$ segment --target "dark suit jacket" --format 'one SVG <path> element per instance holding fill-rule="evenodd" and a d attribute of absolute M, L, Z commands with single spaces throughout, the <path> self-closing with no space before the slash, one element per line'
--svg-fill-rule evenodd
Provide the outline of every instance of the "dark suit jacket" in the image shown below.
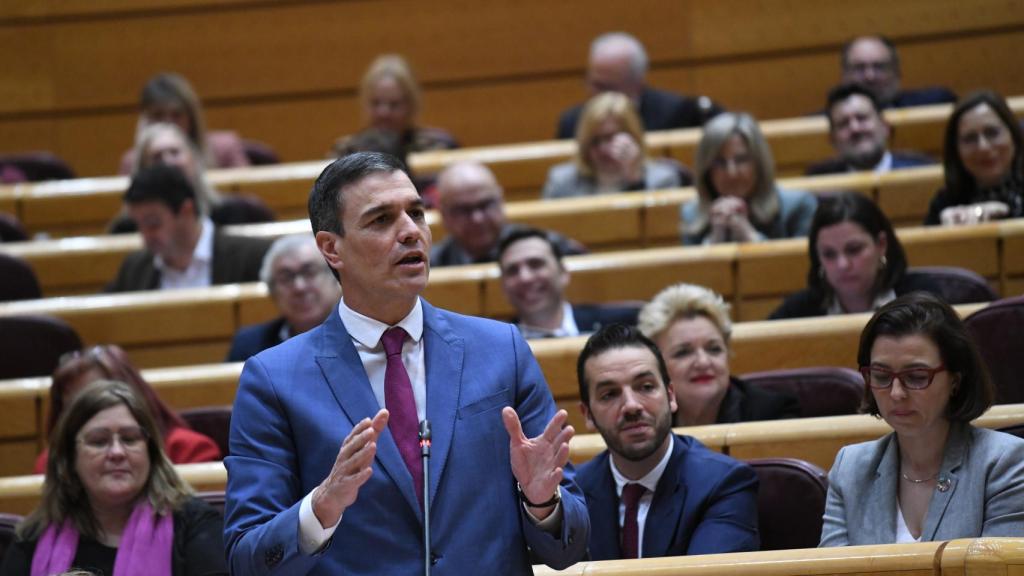
<path fill-rule="evenodd" d="M 226 362 L 241 362 L 258 353 L 281 343 L 280 332 L 286 321 L 281 317 L 268 322 L 242 328 L 234 335 Z"/>
<path fill-rule="evenodd" d="M 923 88 L 906 90 L 899 92 L 892 102 L 885 106 L 887 108 L 900 108 L 938 104 L 951 103 L 955 103 L 957 100 L 956 94 L 947 88 L 943 87 L 927 87 Z"/>
<path fill-rule="evenodd" d="M 789 394 L 768 390 L 746 382 L 738 378 L 731 377 L 729 388 L 721 404 L 716 423 L 729 423 L 794 418 L 800 417 L 800 407 L 797 398 Z"/>
<path fill-rule="evenodd" d="M 216 229 L 214 238 L 211 277 L 211 283 L 215 285 L 257 281 L 263 257 L 270 243 L 267 239 L 229 236 Z M 105 292 L 122 292 L 160 289 L 160 274 L 154 264 L 154 255 L 144 248 L 125 257 L 117 276 L 106 288 Z"/>
<path fill-rule="evenodd" d="M 580 332 L 594 332 L 605 326 L 614 323 L 624 323 L 632 326 L 636 325 L 639 312 L 639 306 L 587 305 L 573 305 L 572 308 L 575 321 Z"/>
<path fill-rule="evenodd" d="M 703 126 L 704 122 L 724 110 L 709 99 L 695 98 L 684 96 L 661 90 L 645 87 L 640 97 L 639 111 L 645 131 L 652 131 Z M 564 111 L 560 117 L 556 137 L 560 139 L 570 139 L 575 137 L 577 124 L 583 108 L 582 104 Z M 702 107 L 702 103 L 706 103 L 706 107 Z"/>
<path fill-rule="evenodd" d="M 892 170 L 923 166 L 935 164 L 934 160 L 927 156 L 911 152 L 892 152 Z M 839 158 L 833 158 L 814 164 L 807 168 L 806 175 L 813 176 L 818 175 L 844 173 L 849 172 L 851 167 Z"/>
<path fill-rule="evenodd" d="M 329 474 L 343 440 L 358 422 L 380 410 L 363 365 L 339 314 L 334 311 L 322 325 L 248 359 L 240 379 L 231 425 L 225 527 L 228 560 L 234 574 L 413 574 L 423 569 L 422 512 L 411 476 L 387 427 L 379 437 L 371 477 L 360 489 L 357 500 L 346 509 L 337 531 L 321 553 L 307 556 L 298 549 L 300 501 Z M 432 548 L 437 561 L 431 568 L 436 576 L 476 574 L 531 574 L 528 547 L 552 567 L 561 569 L 583 558 L 590 524 L 572 465 L 566 465 L 562 485 L 562 532 L 555 538 L 526 519 L 511 470 L 508 435 L 502 422 L 502 407 L 514 407 L 529 438 L 540 434 L 557 411 L 552 396 L 530 348 L 512 325 L 446 312 L 423 302 L 423 341 L 427 391 L 426 414 L 432 425 L 432 451 L 429 466 Z"/>
<path fill-rule="evenodd" d="M 673 436 L 672 456 L 657 486 L 645 523 L 642 550 L 642 557 L 657 557 L 732 552 L 753 551 L 759 549 L 757 495 L 758 480 L 752 468 L 736 460 L 708 449 L 690 436 Z M 621 559 L 620 530 L 618 519 L 619 501 L 606 450 L 579 468 L 576 479 L 586 498 L 591 524 L 589 550 L 590 560 Z"/>
<path fill-rule="evenodd" d="M 822 316 L 826 315 L 826 305 L 821 294 L 809 288 L 806 288 L 787 297 L 779 307 L 770 315 L 769 319 L 785 319 Z M 915 291 L 923 291 L 940 294 L 938 287 L 930 280 L 924 277 L 911 275 L 905 275 L 893 288 L 897 297 Z"/>

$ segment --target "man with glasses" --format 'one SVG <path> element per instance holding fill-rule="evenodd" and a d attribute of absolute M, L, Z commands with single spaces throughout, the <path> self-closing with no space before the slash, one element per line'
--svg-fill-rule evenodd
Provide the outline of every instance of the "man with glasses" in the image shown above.
<path fill-rule="evenodd" d="M 281 316 L 269 322 L 243 328 L 235 335 L 227 358 L 228 362 L 241 362 L 262 351 L 321 324 L 337 303 L 341 293 L 340 285 L 332 276 L 313 239 L 307 235 L 281 237 L 273 243 L 264 258 L 260 272 L 260 280 L 266 284 Z"/>
<path fill-rule="evenodd" d="M 451 165 L 439 175 L 437 185 L 441 218 L 447 235 L 433 246 L 430 259 L 433 267 L 471 264 L 496 261 L 501 241 L 519 227 L 507 222 L 504 208 L 503 191 L 492 172 L 483 164 L 467 161 Z M 581 244 L 553 232 L 552 237 L 564 254 L 578 254 L 587 252 Z"/>
<path fill-rule="evenodd" d="M 881 104 L 883 108 L 898 108 L 956 102 L 956 95 L 945 87 L 932 87 L 910 90 L 901 90 L 901 72 L 899 56 L 891 40 L 883 36 L 861 36 L 851 40 L 843 48 L 841 57 L 842 75 L 842 83 L 853 83 L 861 85 L 873 92 Z"/>

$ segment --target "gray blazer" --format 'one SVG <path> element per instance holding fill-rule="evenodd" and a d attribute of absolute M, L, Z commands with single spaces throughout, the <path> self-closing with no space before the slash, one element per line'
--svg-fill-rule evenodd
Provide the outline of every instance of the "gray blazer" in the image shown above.
<path fill-rule="evenodd" d="M 576 166 L 572 161 L 553 166 L 550 170 L 541 197 L 545 199 L 585 196 L 597 195 L 596 181 L 592 178 L 580 176 Z M 682 185 L 679 166 L 677 164 L 659 159 L 651 159 L 644 162 L 643 190 L 654 190 L 676 188 Z"/>
<path fill-rule="evenodd" d="M 818 203 L 816 195 L 803 191 L 777 188 L 779 199 L 779 211 L 774 221 L 763 228 L 755 225 L 758 231 L 768 240 L 808 236 Z M 680 211 L 683 245 L 695 245 L 703 243 L 711 227 L 706 225 L 702 231 L 693 233 L 688 232 L 698 219 L 699 201 L 693 200 L 682 205 Z"/>
<path fill-rule="evenodd" d="M 963 424 L 954 424 L 951 429 L 939 475 L 940 487 L 948 485 L 947 491 L 935 490 L 930 503 L 921 536 L 921 541 L 931 541 L 992 536 L 1024 536 L 1024 440 L 1008 434 Z M 878 440 L 847 446 L 841 449 L 829 474 L 829 486 L 820 546 L 840 546 L 895 543 L 899 458 L 896 435 L 892 433 Z"/>

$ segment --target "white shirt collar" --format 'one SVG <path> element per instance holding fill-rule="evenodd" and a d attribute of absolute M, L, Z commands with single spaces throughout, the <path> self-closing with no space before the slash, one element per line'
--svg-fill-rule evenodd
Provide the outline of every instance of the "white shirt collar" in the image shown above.
<path fill-rule="evenodd" d="M 889 290 L 878 295 L 872 303 L 872 311 L 877 310 L 886 304 L 896 299 L 896 295 L 893 289 L 889 289 Z M 837 297 L 833 297 L 829 306 L 826 312 L 827 315 L 841 315 L 847 313 L 842 307 Z"/>
<path fill-rule="evenodd" d="M 338 304 L 339 315 L 350 336 L 368 349 L 372 349 L 377 347 L 384 332 L 393 327 L 355 311 L 347 306 L 343 297 Z M 419 342 L 423 333 L 423 313 L 421 301 L 418 297 L 414 306 L 407 316 L 395 325 L 403 328 L 414 342 Z"/>
<path fill-rule="evenodd" d="M 891 171 L 892 169 L 893 158 L 891 152 L 887 150 L 883 155 L 881 159 L 874 169 L 874 173 L 885 173 Z"/>
<path fill-rule="evenodd" d="M 657 465 L 643 477 L 637 480 L 631 480 L 627 478 L 617 469 L 613 458 L 609 457 L 609 463 L 612 474 L 616 484 L 616 492 L 620 498 L 624 486 L 629 483 L 638 483 L 645 487 L 652 494 L 655 492 L 657 485 L 669 462 L 674 448 L 674 436 L 670 433 L 668 437 L 668 446 L 665 453 Z"/>
<path fill-rule="evenodd" d="M 204 216 L 200 221 L 201 233 L 192 254 L 192 261 L 189 266 L 189 268 L 196 266 L 196 262 L 203 265 L 209 265 L 212 261 L 214 233 L 214 224 L 209 218 Z M 161 273 L 168 272 L 168 267 L 160 255 L 154 255 L 154 265 Z"/>
<path fill-rule="evenodd" d="M 562 308 L 562 322 L 560 326 L 554 330 L 530 326 L 520 322 L 518 326 L 524 338 L 565 337 L 578 336 L 580 332 L 575 320 L 571 304 L 567 301 L 563 301 Z"/>

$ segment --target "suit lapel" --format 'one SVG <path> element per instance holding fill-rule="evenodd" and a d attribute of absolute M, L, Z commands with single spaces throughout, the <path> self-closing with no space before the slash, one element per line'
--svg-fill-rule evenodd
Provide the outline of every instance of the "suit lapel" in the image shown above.
<path fill-rule="evenodd" d="M 587 505 L 591 522 L 590 541 L 590 560 L 620 559 L 622 555 L 620 537 L 619 514 L 619 499 L 616 493 L 616 487 L 609 465 L 609 454 L 606 450 L 592 464 L 599 473 L 592 484 L 588 486 L 580 485 L 587 497 Z"/>
<path fill-rule="evenodd" d="M 430 421 L 432 434 L 430 468 L 430 501 L 433 502 L 446 465 L 451 446 L 461 389 L 464 354 L 464 341 L 455 334 L 439 311 L 421 299 L 424 318 L 424 359 L 426 375 L 427 417 Z"/>
<path fill-rule="evenodd" d="M 346 329 L 336 311 L 331 313 L 326 323 L 321 346 L 316 360 L 337 402 L 353 426 L 365 418 L 372 418 L 380 408 L 358 354 Z M 406 501 L 419 515 L 423 514 L 413 489 L 411 476 L 389 430 L 386 426 L 378 440 L 376 458 L 380 465 L 396 484 Z"/>
<path fill-rule="evenodd" d="M 886 448 L 875 471 L 873 485 L 863 487 L 864 493 L 872 496 L 864 499 L 867 510 L 859 516 L 863 519 L 874 520 L 879 520 L 863 527 L 866 532 L 873 535 L 864 542 L 895 542 L 897 492 L 899 468 L 899 458 L 896 434 L 891 434 Z"/>
<path fill-rule="evenodd" d="M 679 438 L 673 434 L 672 455 L 657 485 L 645 523 L 642 553 L 642 557 L 661 557 L 680 553 L 671 551 L 671 545 L 676 539 L 682 517 L 687 494 L 685 479 L 679 475 L 679 463 L 686 449 Z"/>
<path fill-rule="evenodd" d="M 961 467 L 967 451 L 967 439 L 968 429 L 963 424 L 953 424 L 950 430 L 943 462 L 939 472 L 938 483 L 931 499 L 921 536 L 922 541 L 933 541 L 939 525 L 957 488 L 958 480 L 956 473 Z"/>

